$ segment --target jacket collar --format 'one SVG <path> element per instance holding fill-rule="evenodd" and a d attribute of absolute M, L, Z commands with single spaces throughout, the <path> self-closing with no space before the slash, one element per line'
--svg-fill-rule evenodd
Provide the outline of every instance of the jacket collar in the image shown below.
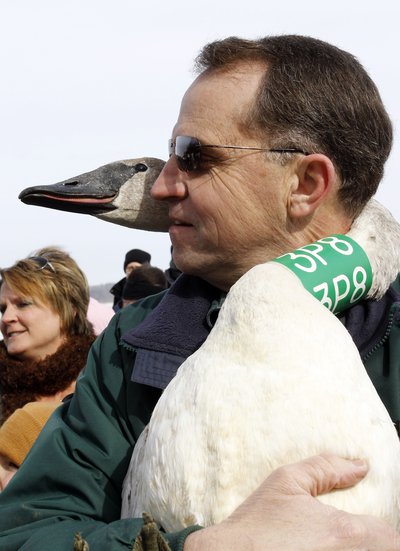
<path fill-rule="evenodd" d="M 206 339 L 217 316 L 212 313 L 218 311 L 222 303 L 221 291 L 198 277 L 181 274 L 165 295 L 157 307 L 147 316 L 143 322 L 123 336 L 123 341 L 137 349 L 132 379 L 133 381 L 164 389 L 175 375 L 177 370 L 186 358 L 197 350 Z"/>
<path fill-rule="evenodd" d="M 365 300 L 342 313 L 339 317 L 352 337 L 354 342 L 358 349 L 362 358 L 365 358 L 384 337 L 390 323 L 391 317 L 394 316 L 393 321 L 397 322 L 400 315 L 400 293 L 395 282 L 389 288 L 382 298 L 378 300 Z"/>

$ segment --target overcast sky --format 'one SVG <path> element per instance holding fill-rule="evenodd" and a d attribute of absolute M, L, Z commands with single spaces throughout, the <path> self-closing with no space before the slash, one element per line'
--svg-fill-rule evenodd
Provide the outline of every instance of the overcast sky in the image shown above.
<path fill-rule="evenodd" d="M 266 0 L 203 0 L 193 1 L 169 0 L 0 0 L 0 103 L 1 237 L 0 266 L 7 266 L 42 245 L 60 245 L 70 252 L 85 271 L 91 284 L 113 282 L 122 277 L 122 262 L 126 251 L 131 248 L 143 248 L 152 254 L 154 265 L 167 268 L 169 260 L 169 240 L 167 235 L 132 230 L 107 223 L 88 216 L 24 205 L 18 199 L 19 191 L 29 186 L 54 183 L 93 169 L 112 161 L 143 156 L 166 158 L 167 142 L 178 111 L 182 94 L 192 80 L 192 61 L 205 42 L 231 35 L 253 38 L 269 34 L 296 33 L 321 38 L 353 53 L 361 61 L 377 84 L 395 127 L 395 145 L 386 169 L 385 179 L 377 196 L 400 221 L 399 181 L 400 165 L 400 40 L 399 36 L 400 4 L 397 0 L 337 0 L 331 3 L 320 0 L 290 0 L 273 2 Z"/>

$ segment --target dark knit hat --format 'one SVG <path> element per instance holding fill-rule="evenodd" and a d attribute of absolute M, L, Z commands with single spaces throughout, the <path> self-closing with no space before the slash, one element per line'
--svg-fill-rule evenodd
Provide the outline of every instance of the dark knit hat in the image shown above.
<path fill-rule="evenodd" d="M 124 272 L 125 270 L 127 265 L 132 262 L 137 262 L 140 264 L 150 263 L 151 259 L 151 255 L 145 251 L 138 249 L 132 249 L 126 253 L 123 268 Z"/>
<path fill-rule="evenodd" d="M 127 278 L 122 294 L 122 298 L 126 300 L 137 300 L 153 294 L 155 294 L 167 288 L 168 285 L 166 277 L 163 271 L 158 268 L 150 266 L 141 266 L 132 271 Z"/>

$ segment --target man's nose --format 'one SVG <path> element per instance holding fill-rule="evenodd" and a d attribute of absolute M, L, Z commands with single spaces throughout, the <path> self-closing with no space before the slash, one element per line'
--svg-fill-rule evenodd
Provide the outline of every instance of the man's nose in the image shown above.
<path fill-rule="evenodd" d="M 171 156 L 163 168 L 161 172 L 151 188 L 151 195 L 154 199 L 163 201 L 167 200 L 182 199 L 187 196 L 187 187 L 184 181 L 184 175 L 186 174 L 179 170 L 174 156 Z"/>

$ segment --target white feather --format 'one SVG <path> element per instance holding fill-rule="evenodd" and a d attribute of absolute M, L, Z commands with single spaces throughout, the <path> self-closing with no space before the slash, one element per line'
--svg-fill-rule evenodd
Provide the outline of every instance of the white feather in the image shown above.
<path fill-rule="evenodd" d="M 350 512 L 371 514 L 386 519 L 395 526 L 399 524 L 400 466 L 400 444 L 394 427 L 365 370 L 353 341 L 340 321 L 305 290 L 297 277 L 284 266 L 271 262 L 254 267 L 233 286 L 221 310 L 217 323 L 201 348 L 184 362 L 156 405 L 151 420 L 136 445 L 124 484 L 122 518 L 140 516 L 144 510 L 149 513 L 167 530 L 177 530 L 194 523 L 206 526 L 223 521 L 276 467 L 322 452 L 332 452 L 345 457 L 368 459 L 370 469 L 367 478 L 353 488 L 334 492 L 319 498 L 323 501 Z M 386 250 L 396 255 L 396 261 L 365 243 L 376 243 L 382 222 L 372 223 L 376 211 L 378 219 L 382 214 L 381 206 L 372 204 L 367 216 L 353 227 L 353 236 L 371 255 L 382 256 L 377 263 L 371 258 L 374 269 L 391 264 L 391 270 L 398 272 L 399 252 L 386 244 Z M 398 228 L 395 222 L 385 219 L 398 243 Z M 378 285 L 373 294 L 382 293 Z"/>
<path fill-rule="evenodd" d="M 372 270 L 374 276 L 372 286 L 367 296 L 369 298 L 379 299 L 383 296 L 389 286 L 397 276 L 400 271 L 400 226 L 396 221 L 388 210 L 376 200 L 371 199 L 353 224 L 347 235 L 352 238 L 360 244 L 366 252 L 371 264 Z"/>

